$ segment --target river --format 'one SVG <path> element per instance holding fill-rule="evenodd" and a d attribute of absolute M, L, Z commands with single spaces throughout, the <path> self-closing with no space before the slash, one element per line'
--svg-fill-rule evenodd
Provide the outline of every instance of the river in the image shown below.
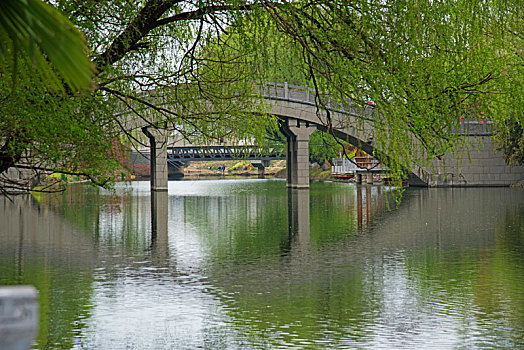
<path fill-rule="evenodd" d="M 196 181 L 169 181 L 169 192 L 151 197 L 148 182 L 118 183 L 113 192 L 82 185 L 73 185 L 64 193 L 0 198 L 0 285 L 31 284 L 39 290 L 40 326 L 34 347 L 40 349 L 316 349 L 524 348 L 524 190 L 505 188 L 409 188 L 398 206 L 386 187 L 336 183 L 312 183 L 310 190 L 288 190 L 282 180 L 204 180 Z"/>

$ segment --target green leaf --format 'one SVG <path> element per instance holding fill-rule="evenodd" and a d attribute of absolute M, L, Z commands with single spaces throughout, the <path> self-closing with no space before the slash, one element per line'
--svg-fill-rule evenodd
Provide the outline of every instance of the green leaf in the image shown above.
<path fill-rule="evenodd" d="M 87 56 L 87 50 L 84 38 L 71 22 L 55 9 L 39 0 L 3 0 L 0 9 L 0 57 L 4 58 L 13 56 L 15 60 L 12 65 L 16 65 L 17 55 L 24 54 L 31 58 L 33 64 L 40 74 L 47 85 L 56 86 L 57 75 L 51 66 L 58 72 L 60 76 L 71 89 L 76 90 L 88 89 L 92 81 L 94 67 Z"/>

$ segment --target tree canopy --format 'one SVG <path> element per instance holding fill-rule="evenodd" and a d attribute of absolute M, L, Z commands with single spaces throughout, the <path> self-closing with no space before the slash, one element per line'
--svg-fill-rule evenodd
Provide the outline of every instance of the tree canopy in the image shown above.
<path fill-rule="evenodd" d="M 385 1 L 303 1 L 288 3 L 284 6 L 266 2 L 265 7 L 281 32 L 286 33 L 300 53 L 306 77 L 317 89 L 327 91 L 341 99 L 348 98 L 358 104 L 373 103 L 377 111 L 374 115 L 376 151 L 389 156 L 391 166 L 399 170 L 414 160 L 427 162 L 450 151 L 454 151 L 461 140 L 453 131 L 458 129 L 460 117 L 474 117 L 488 116 L 497 129 L 508 132 L 506 120 L 511 119 L 521 125 L 524 121 L 523 110 L 523 10 L 519 1 L 489 1 Z"/>
<path fill-rule="evenodd" d="M 392 167 L 399 171 L 414 161 L 426 162 L 456 148 L 460 139 L 450 131 L 457 127 L 461 116 L 488 116 L 503 136 L 511 133 L 514 123 L 523 126 L 523 10 L 518 0 L 432 1 L 330 1 L 326 0 L 274 1 L 209 0 L 205 1 L 150 0 L 138 1 L 62 0 L 46 2 L 61 12 L 74 26 L 84 33 L 88 49 L 87 56 L 96 69 L 91 90 L 81 95 L 67 88 L 60 92 L 47 86 L 34 73 L 34 65 L 27 50 L 16 53 L 21 58 L 15 71 L 8 60 L 16 51 L 14 46 L 5 45 L 8 31 L 0 25 L 2 44 L 0 95 L 3 101 L 0 117 L 0 172 L 5 172 L 7 165 L 87 174 L 96 182 L 105 183 L 116 165 L 111 159 L 113 141 L 123 130 L 130 139 L 135 136 L 130 129 L 145 125 L 166 127 L 189 138 L 209 139 L 253 137 L 262 138 L 266 129 L 275 127 L 275 118 L 267 114 L 263 103 L 254 103 L 252 83 L 284 78 L 329 93 L 333 97 L 362 105 L 372 102 L 376 109 L 374 142 L 377 152 L 390 158 Z M 40 47 L 41 57 L 47 58 L 58 77 L 68 84 L 67 73 L 44 47 Z M 320 93 L 316 99 L 320 110 L 325 109 L 325 101 Z M 43 21 L 41 25 L 52 33 L 60 30 Z M 17 75 L 19 84 L 10 83 Z M 4 11 L 1 17 L 11 16 Z"/>

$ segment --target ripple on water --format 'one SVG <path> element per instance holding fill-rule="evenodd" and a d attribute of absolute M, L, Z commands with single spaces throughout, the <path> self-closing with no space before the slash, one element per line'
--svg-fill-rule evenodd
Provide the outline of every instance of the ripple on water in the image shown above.
<path fill-rule="evenodd" d="M 153 239 L 149 183 L 118 184 L 115 194 L 91 189 L 76 194 L 70 202 L 66 196 L 40 201 L 37 208 L 0 201 L 0 216 L 3 230 L 0 236 L 1 280 L 5 283 L 30 283 L 38 286 L 47 319 L 43 329 L 52 348 L 162 349 L 177 348 L 240 349 L 371 348 L 524 348 L 522 337 L 524 262 L 521 235 L 523 199 L 507 189 L 437 190 L 408 190 L 399 207 L 387 212 L 377 189 L 360 193 L 367 202 L 358 209 L 357 187 L 346 184 L 313 184 L 310 193 L 310 207 L 309 226 L 290 227 L 298 212 L 289 212 L 285 183 L 257 181 L 212 181 L 169 183 L 168 232 Z"/>

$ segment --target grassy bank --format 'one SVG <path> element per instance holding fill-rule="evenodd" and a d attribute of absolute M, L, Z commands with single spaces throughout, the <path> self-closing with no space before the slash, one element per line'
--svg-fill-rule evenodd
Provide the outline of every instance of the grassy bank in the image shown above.
<path fill-rule="evenodd" d="M 310 168 L 310 178 L 311 180 L 315 180 L 322 181 L 331 180 L 331 170 L 323 170 L 320 168 Z"/>

